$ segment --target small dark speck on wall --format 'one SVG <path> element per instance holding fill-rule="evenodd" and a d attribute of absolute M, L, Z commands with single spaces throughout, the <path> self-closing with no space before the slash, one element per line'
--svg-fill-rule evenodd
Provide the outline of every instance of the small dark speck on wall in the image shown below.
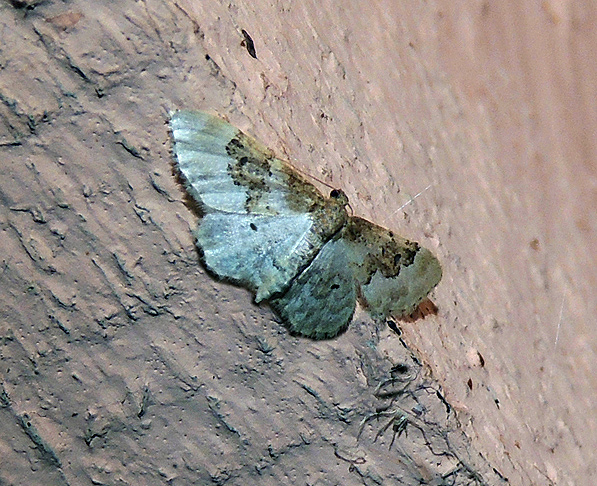
<path fill-rule="evenodd" d="M 256 59 L 257 59 L 255 47 L 254 42 L 251 37 L 246 30 L 242 29 L 242 33 L 244 37 L 244 39 L 241 43 L 247 50 L 250 56 Z"/>

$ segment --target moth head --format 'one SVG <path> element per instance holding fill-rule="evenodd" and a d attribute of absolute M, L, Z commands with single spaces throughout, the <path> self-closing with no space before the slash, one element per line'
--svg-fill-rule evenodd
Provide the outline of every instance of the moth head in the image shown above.
<path fill-rule="evenodd" d="M 349 201 L 347 196 L 346 195 L 342 190 L 338 189 L 333 189 L 330 193 L 330 198 L 336 201 L 337 201 L 338 205 L 344 206 L 348 205 Z"/>

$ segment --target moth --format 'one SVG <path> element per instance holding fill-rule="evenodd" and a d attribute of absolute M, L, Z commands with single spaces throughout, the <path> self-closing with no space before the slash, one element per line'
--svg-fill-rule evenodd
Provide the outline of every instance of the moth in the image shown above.
<path fill-rule="evenodd" d="M 378 321 L 410 314 L 438 283 L 442 275 L 441 265 L 432 253 L 417 243 L 398 236 L 394 232 L 347 213 L 348 197 L 336 188 L 326 197 L 288 163 L 276 157 L 273 152 L 222 119 L 201 111 L 182 110 L 171 113 L 170 125 L 175 161 L 189 195 L 200 205 L 203 215 L 194 233 L 203 264 L 215 276 L 251 290 L 256 303 L 266 301 L 292 333 L 316 339 L 332 338 L 346 329 L 352 319 L 357 301 Z"/>

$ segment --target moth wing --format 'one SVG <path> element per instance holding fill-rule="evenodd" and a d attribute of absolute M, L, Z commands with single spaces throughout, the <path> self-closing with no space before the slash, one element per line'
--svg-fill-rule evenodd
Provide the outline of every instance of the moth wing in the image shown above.
<path fill-rule="evenodd" d="M 170 126 L 174 143 L 173 148 L 178 168 L 184 177 L 188 192 L 201 206 L 205 212 L 220 211 L 236 213 L 268 214 L 273 215 L 298 213 L 313 211 L 314 207 L 324 207 L 328 202 L 319 191 L 286 162 L 275 157 L 272 151 L 220 118 L 201 111 L 183 110 L 171 113 Z"/>
<path fill-rule="evenodd" d="M 172 114 L 170 123 L 174 144 L 173 149 L 179 170 L 184 177 L 188 192 L 200 205 L 205 214 L 195 232 L 196 240 L 207 268 L 216 275 L 246 287 L 256 294 L 255 300 L 259 302 L 285 290 L 291 281 L 315 256 L 319 250 L 346 222 L 345 197 L 326 198 L 311 184 L 304 180 L 289 164 L 274 157 L 271 151 L 220 118 L 198 111 L 179 111 Z"/>
<path fill-rule="evenodd" d="M 342 237 L 347 249 L 347 256 L 359 287 L 359 300 L 375 319 L 386 319 L 390 316 L 398 317 L 412 313 L 418 305 L 441 280 L 442 272 L 440 263 L 430 251 L 416 243 L 398 236 L 391 231 L 358 217 L 352 217 L 342 231 Z"/>
<path fill-rule="evenodd" d="M 289 216 L 246 215 L 223 213 L 213 213 L 205 215 L 194 233 L 206 267 L 218 276 L 224 278 L 247 288 L 256 294 L 255 301 L 259 302 L 285 290 L 290 282 L 311 257 L 312 248 L 308 243 L 313 222 L 306 214 Z"/>
<path fill-rule="evenodd" d="M 293 282 L 285 294 L 280 297 L 270 300 L 270 304 L 286 325 L 294 333 L 316 339 L 332 338 L 346 329 L 352 318 L 356 305 L 357 289 L 352 269 L 347 258 L 345 244 L 341 239 L 335 238 L 324 245 L 320 252 L 311 263 Z"/>

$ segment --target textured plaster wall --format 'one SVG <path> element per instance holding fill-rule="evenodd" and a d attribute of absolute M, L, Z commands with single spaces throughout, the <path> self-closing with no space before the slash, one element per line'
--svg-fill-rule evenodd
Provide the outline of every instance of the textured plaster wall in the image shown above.
<path fill-rule="evenodd" d="M 596 12 L 592 2 L 251 2 L 26 1 L 0 2 L 0 243 L 2 250 L 0 287 L 0 484 L 321 484 L 506 484 L 589 485 L 595 474 L 597 441 L 596 316 L 597 207 Z M 401 326 L 402 338 L 358 312 L 349 331 L 334 341 L 316 342 L 289 336 L 267 307 L 254 307 L 247 292 L 213 280 L 200 267 L 190 233 L 197 220 L 172 172 L 166 121 L 169 110 L 182 107 L 218 112 L 286 157 L 299 169 L 347 192 L 354 212 L 428 246 L 440 257 L 446 275 L 432 296 L 439 313 Z M 243 28 L 255 42 L 256 60 L 243 45 Z"/>

